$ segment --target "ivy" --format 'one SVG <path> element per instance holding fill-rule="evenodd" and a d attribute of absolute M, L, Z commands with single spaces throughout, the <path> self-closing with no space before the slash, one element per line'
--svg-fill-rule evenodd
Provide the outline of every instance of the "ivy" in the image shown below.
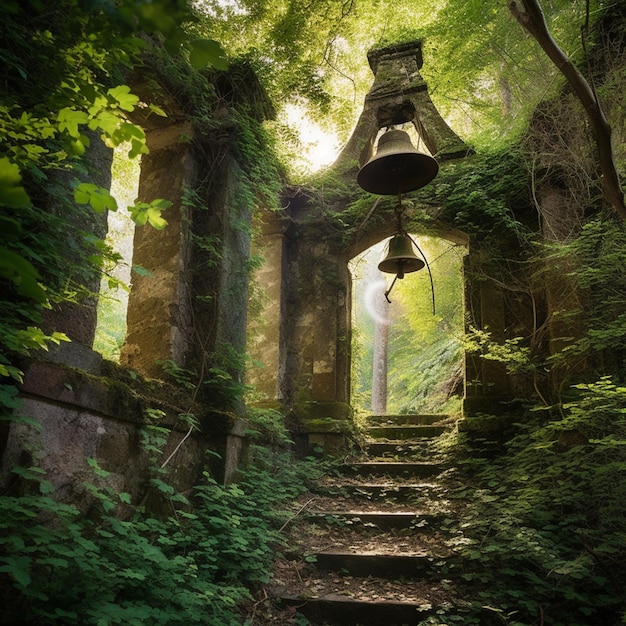
<path fill-rule="evenodd" d="M 312 461 L 295 463 L 285 451 L 254 446 L 251 452 L 252 463 L 240 476 L 236 484 L 221 486 L 206 472 L 187 498 L 173 487 L 161 457 L 169 431 L 159 425 L 159 411 L 150 411 L 150 423 L 143 431 L 142 446 L 151 459 L 153 490 L 169 504 L 171 514 L 159 517 L 136 501 L 129 493 L 119 493 L 108 484 L 109 473 L 94 459 L 86 459 L 91 478 L 83 484 L 84 498 L 95 502 L 88 514 L 57 499 L 44 471 L 37 466 L 14 468 L 27 494 L 0 496 L 0 591 L 5 621 L 44 622 L 50 624 L 203 624 L 214 626 L 244 624 L 246 605 L 251 602 L 254 589 L 267 581 L 277 546 L 282 544 L 280 529 L 287 520 L 286 506 L 305 489 L 309 476 L 317 472 Z M 267 425 L 277 418 L 273 415 L 263 419 Z"/>
<path fill-rule="evenodd" d="M 6 331 L 0 340 L 0 351 L 22 353 L 28 348 L 17 345 L 27 335 L 13 332 L 40 323 L 42 308 L 75 298 L 86 276 L 94 276 L 104 265 L 109 250 L 91 236 L 67 237 L 66 221 L 84 222 L 83 204 L 97 213 L 118 209 L 109 191 L 92 183 L 83 158 L 94 140 L 102 139 L 110 148 L 128 142 L 130 159 L 148 153 L 144 131 L 128 118 L 140 105 L 156 115 L 165 115 L 157 105 L 141 102 L 122 81 L 122 70 L 140 62 L 147 45 L 142 32 L 159 38 L 167 49 L 178 54 L 187 50 L 197 68 L 209 64 L 226 69 L 224 52 L 216 41 L 196 38 L 192 42 L 183 30 L 197 19 L 185 2 L 162 0 L 147 3 L 124 0 L 114 3 L 102 0 L 61 0 L 52 7 L 36 0 L 7 3 L 0 28 L 0 56 L 5 63 L 3 73 L 4 92 L 0 98 L 0 131 L 4 139 L 0 149 L 0 204 L 3 208 L 0 233 L 0 282 L 9 289 L 8 300 L 0 302 L 0 311 Z M 130 210 L 135 223 L 163 229 L 167 224 L 161 213 L 170 203 L 158 199 L 150 203 L 136 203 Z M 67 172 L 83 180 L 68 184 Z"/>
<path fill-rule="evenodd" d="M 449 536 L 447 543 L 457 558 L 449 561 L 448 576 L 462 581 L 462 596 L 474 603 L 473 616 L 461 623 L 480 624 L 481 611 L 488 605 L 506 616 L 508 624 L 584 625 L 592 623 L 618 624 L 623 616 L 624 542 L 623 531 L 626 512 L 624 488 L 626 471 L 626 388 L 605 375 L 594 382 L 574 385 L 570 400 L 557 411 L 544 409 L 526 414 L 524 423 L 516 425 L 516 434 L 499 453 L 488 458 L 477 453 L 476 443 L 453 451 L 464 477 L 462 486 L 451 488 L 450 495 L 464 505 L 461 525 L 451 518 L 445 525 Z"/>

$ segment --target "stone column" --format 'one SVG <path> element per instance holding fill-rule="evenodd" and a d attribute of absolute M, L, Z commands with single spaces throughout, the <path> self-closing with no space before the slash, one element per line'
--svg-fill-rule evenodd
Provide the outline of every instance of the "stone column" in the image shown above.
<path fill-rule="evenodd" d="M 346 260 L 333 253 L 332 248 L 318 233 L 304 236 L 301 230 L 294 228 L 287 233 L 287 262 L 284 267 L 286 292 L 281 327 L 281 366 L 279 380 L 279 397 L 282 404 L 293 411 L 296 444 L 309 453 L 312 447 L 318 446 L 326 452 L 344 449 L 350 424 L 351 409 L 348 403 L 350 387 L 350 336 L 349 313 L 351 281 Z"/>
<path fill-rule="evenodd" d="M 501 401 L 510 398 L 510 380 L 504 363 L 482 358 L 476 354 L 466 354 L 465 362 L 466 374 L 464 405 L 464 412 L 468 417 L 480 413 L 500 413 L 503 409 Z M 479 264 L 485 259 L 476 258 L 476 253 L 470 252 L 465 262 L 466 275 L 465 297 L 469 315 L 468 322 L 480 330 L 488 331 L 493 341 L 502 342 L 505 338 L 506 319 L 504 295 L 501 289 L 492 281 L 483 279 L 473 280 L 473 274 L 467 269 L 471 262 Z"/>
<path fill-rule="evenodd" d="M 189 302 L 188 285 L 186 278 L 189 257 L 188 216 L 182 201 L 184 188 L 193 182 L 196 166 L 188 143 L 181 143 L 180 136 L 192 134 L 190 125 L 182 124 L 146 133 L 150 153 L 142 158 L 138 197 L 140 201 L 148 202 L 158 198 L 168 199 L 173 204 L 162 214 L 169 224 L 162 230 L 157 230 L 148 224 L 135 229 L 133 264 L 143 267 L 149 274 L 133 272 L 127 315 L 127 337 L 121 355 L 121 362 L 130 368 L 151 377 L 161 377 L 163 371 L 156 361 L 170 359 L 181 365 L 190 341 Z"/>
<path fill-rule="evenodd" d="M 274 401 L 278 399 L 278 374 L 280 367 L 280 327 L 282 311 L 283 287 L 283 260 L 284 238 L 287 225 L 286 217 L 268 211 L 263 215 L 261 233 L 253 242 L 253 250 L 262 257 L 262 266 L 254 273 L 251 299 L 249 306 L 249 315 L 247 351 L 252 361 L 260 365 L 250 365 L 246 375 L 246 382 L 252 385 L 261 402 Z"/>
<path fill-rule="evenodd" d="M 92 350 L 97 322 L 97 308 L 101 274 L 94 268 L 91 276 L 84 281 L 83 286 L 91 295 L 75 303 L 65 302 L 44 313 L 43 327 L 48 332 L 63 332 L 70 338 L 71 343 L 63 342 L 59 345 L 51 345 L 48 352 L 42 355 L 47 359 L 93 372 L 98 374 L 101 360 L 101 356 Z M 62 208 L 55 207 L 55 197 L 50 197 L 50 206 L 52 211 L 62 211 L 69 237 L 82 237 L 83 232 L 104 239 L 107 232 L 107 212 L 97 214 L 88 206 L 77 207 L 75 211 L 69 213 Z M 90 137 L 90 146 L 84 155 L 84 162 L 88 167 L 89 181 L 109 190 L 111 185 L 112 152 L 95 133 L 88 133 Z M 69 186 L 75 174 L 69 175 L 63 172 L 57 172 L 54 176 L 53 185 Z M 80 254 L 83 249 L 81 245 L 71 245 L 63 254 Z M 80 262 L 85 262 L 81 257 Z"/>
<path fill-rule="evenodd" d="M 576 268 L 576 259 L 564 257 L 552 262 L 545 272 L 545 286 L 547 310 L 547 324 L 550 355 L 555 355 L 572 343 L 574 339 L 583 335 L 583 328 L 581 314 L 584 306 L 579 289 L 572 274 Z M 542 231 L 545 239 L 551 242 L 567 243 L 579 235 L 582 218 L 575 203 L 564 194 L 561 190 L 545 183 L 538 191 L 542 222 Z M 551 367 L 550 380 L 551 389 L 557 392 L 568 375 L 575 371 L 584 371 L 587 362 L 581 355 L 565 359 L 557 366 Z"/>

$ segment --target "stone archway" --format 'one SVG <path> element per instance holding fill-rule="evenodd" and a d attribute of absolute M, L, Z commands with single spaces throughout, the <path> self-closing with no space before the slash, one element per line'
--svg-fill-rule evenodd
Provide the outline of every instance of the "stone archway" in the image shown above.
<path fill-rule="evenodd" d="M 353 295 L 351 304 L 353 331 L 351 403 L 360 415 L 369 414 L 378 415 L 421 412 L 434 413 L 459 409 L 459 388 L 464 386 L 464 369 L 460 361 L 465 307 L 464 292 L 463 258 L 467 255 L 467 238 L 455 231 L 438 235 L 410 232 L 414 252 L 428 264 L 398 281 L 395 275 L 381 272 L 377 267 L 387 253 L 384 238 L 351 260 L 350 265 L 353 281 Z"/>
<path fill-rule="evenodd" d="M 272 313 L 265 318 L 265 328 L 253 349 L 269 358 L 262 377 L 267 400 L 277 401 L 292 414 L 295 431 L 301 434 L 304 444 L 336 442 L 349 430 L 345 426 L 351 413 L 350 399 L 351 319 L 352 284 L 348 264 L 349 260 L 374 243 L 392 235 L 396 227 L 390 200 L 371 197 L 371 210 L 358 213 L 345 210 L 356 202 L 368 199 L 355 182 L 357 171 L 373 154 L 376 139 L 381 129 L 393 125 L 411 124 L 442 168 L 452 161 L 471 155 L 471 151 L 440 116 L 430 98 L 426 84 L 419 72 L 422 65 L 421 44 L 415 42 L 370 52 L 368 58 L 375 75 L 374 82 L 365 99 L 364 108 L 351 137 L 324 179 L 312 182 L 311 187 L 285 190 L 284 210 L 269 215 L 265 229 L 265 241 L 271 248 L 271 265 L 264 270 L 266 283 L 272 287 Z M 464 407 L 469 411 L 480 411 L 490 397 L 496 400 L 507 392 L 508 379 L 502 365 L 466 357 Z M 463 302 L 473 321 L 479 328 L 487 325 L 496 331 L 504 327 L 503 297 L 491 286 L 467 280 Z M 417 219 L 416 223 L 427 223 L 429 232 L 469 247 L 466 266 L 476 262 L 466 236 L 438 220 L 431 207 L 419 203 L 419 194 L 412 201 L 415 212 L 423 212 L 425 219 Z M 333 176 L 342 191 L 329 197 L 325 190 L 332 187 Z"/>

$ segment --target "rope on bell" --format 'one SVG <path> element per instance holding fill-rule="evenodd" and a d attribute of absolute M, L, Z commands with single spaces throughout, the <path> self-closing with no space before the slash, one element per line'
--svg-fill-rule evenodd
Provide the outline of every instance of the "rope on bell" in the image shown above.
<path fill-rule="evenodd" d="M 407 235 L 411 241 L 416 247 L 422 256 L 427 268 L 430 280 L 432 301 L 432 305 L 433 317 L 436 313 L 435 304 L 435 299 L 434 284 L 432 275 L 429 264 L 423 252 L 417 243 L 413 239 L 408 233 Z"/>

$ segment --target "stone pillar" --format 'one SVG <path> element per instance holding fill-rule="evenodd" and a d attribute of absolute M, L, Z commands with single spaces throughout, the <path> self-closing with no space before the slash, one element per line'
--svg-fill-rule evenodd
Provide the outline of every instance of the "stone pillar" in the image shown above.
<path fill-rule="evenodd" d="M 180 143 L 180 136 L 192 134 L 189 124 L 182 124 L 146 133 L 150 153 L 142 158 L 138 197 L 140 201 L 149 202 L 157 198 L 168 199 L 173 204 L 162 214 L 169 224 L 162 230 L 157 230 L 148 224 L 135 229 L 133 263 L 147 270 L 149 274 L 133 273 L 127 313 L 127 337 L 121 353 L 121 362 L 130 368 L 150 377 L 160 377 L 163 371 L 156 361 L 170 359 L 181 365 L 190 340 L 189 297 L 186 276 L 188 269 L 189 245 L 187 230 L 189 219 L 182 202 L 183 190 L 193 181 L 196 165 L 190 153 L 190 143 Z"/>
<path fill-rule="evenodd" d="M 280 366 L 280 324 L 282 312 L 283 284 L 283 254 L 286 219 L 268 211 L 263 217 L 261 233 L 253 242 L 254 251 L 262 257 L 262 265 L 254 274 L 251 300 L 249 304 L 249 317 L 247 345 L 247 351 L 253 363 L 249 368 L 246 375 L 247 383 L 253 386 L 261 402 L 278 400 L 278 374 Z"/>
<path fill-rule="evenodd" d="M 84 280 L 83 286 L 91 295 L 75 303 L 65 302 L 44 313 L 43 327 L 48 332 L 63 332 L 70 338 L 71 343 L 63 342 L 59 345 L 51 345 L 48 352 L 43 355 L 46 359 L 98 373 L 101 361 L 101 356 L 92 350 L 97 322 L 97 308 L 101 274 L 94 268 L 91 276 Z M 53 194 L 50 200 L 51 211 L 62 211 L 69 237 L 82 237 L 83 233 L 93 235 L 104 240 L 107 232 L 107 213 L 96 214 L 89 206 L 76 207 L 75 211 L 69 212 L 63 207 L 56 207 Z M 108 190 L 111 185 L 111 169 L 113 154 L 95 133 L 88 133 L 91 142 L 83 160 L 87 167 L 89 176 L 88 181 Z M 57 184 L 61 186 L 69 186 L 75 174 L 68 175 L 64 172 L 56 172 L 51 189 Z M 79 245 L 69 245 L 65 254 L 84 254 L 84 248 Z"/>
<path fill-rule="evenodd" d="M 574 339 L 583 335 L 581 315 L 583 306 L 580 293 L 572 274 L 576 267 L 576 259 L 564 257 L 552 262 L 545 272 L 545 281 L 549 354 L 555 355 L 572 343 Z M 539 199 L 542 221 L 542 231 L 546 241 L 566 243 L 579 235 L 582 216 L 578 214 L 578 207 L 562 191 L 549 185 L 545 185 L 539 189 Z M 550 384 L 553 391 L 558 391 L 566 377 L 573 371 L 582 371 L 586 367 L 585 359 L 577 355 L 572 359 L 564 359 L 560 365 L 551 367 Z"/>
<path fill-rule="evenodd" d="M 464 413 L 469 416 L 479 413 L 500 413 L 503 409 L 501 402 L 510 398 L 510 382 L 505 363 L 482 358 L 476 354 L 466 354 L 465 369 L 466 381 L 465 386 Z M 504 341 L 506 324 L 504 298 L 501 288 L 492 281 L 483 279 L 473 280 L 468 266 L 471 262 L 480 263 L 482 259 L 472 258 L 472 252 L 465 260 L 466 289 L 465 294 L 468 313 L 468 322 L 478 329 L 489 332 L 492 340 L 499 342 Z"/>
<path fill-rule="evenodd" d="M 223 180 L 224 195 L 216 210 L 221 211 L 222 227 L 222 244 L 217 299 L 215 340 L 213 353 L 216 364 L 226 370 L 236 386 L 243 385 L 245 374 L 245 358 L 250 270 L 251 223 L 252 207 L 246 203 L 247 197 L 237 193 L 240 168 L 232 156 Z M 243 398 L 240 391 L 226 399 L 226 404 L 238 413 L 244 413 Z M 207 338 L 210 346 L 210 334 Z"/>
<path fill-rule="evenodd" d="M 291 409 L 295 418 L 295 442 L 307 453 L 314 446 L 320 446 L 326 452 L 344 449 L 350 426 L 351 409 L 348 403 L 350 387 L 350 332 L 349 315 L 351 280 L 346 260 L 333 254 L 329 243 L 318 236 L 304 237 L 300 231 L 294 229 L 287 233 L 287 263 L 284 267 L 286 289 L 281 329 L 281 366 L 279 380 L 279 398 L 285 406 Z"/>
<path fill-rule="evenodd" d="M 349 273 L 345 262 L 331 254 L 328 243 L 315 238 L 299 239 L 291 240 L 291 253 L 296 253 L 285 268 L 290 278 L 289 291 L 283 316 L 283 334 L 288 338 L 287 351 L 282 367 L 281 397 L 290 404 L 302 400 L 321 402 L 347 402 L 349 391 L 345 361 L 349 362 L 349 343 L 347 322 Z"/>

